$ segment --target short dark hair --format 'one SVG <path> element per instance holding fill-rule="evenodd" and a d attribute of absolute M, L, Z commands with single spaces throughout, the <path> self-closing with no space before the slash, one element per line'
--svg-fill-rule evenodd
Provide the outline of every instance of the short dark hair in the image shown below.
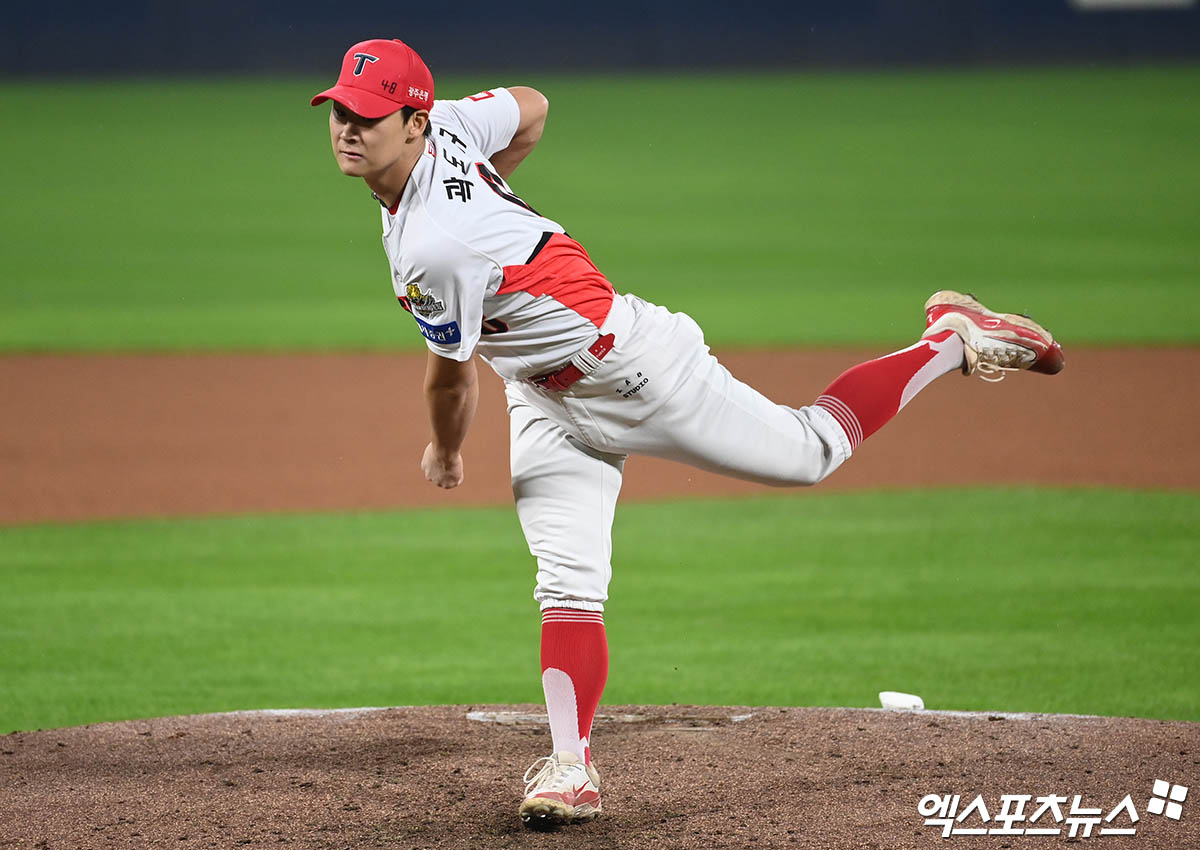
<path fill-rule="evenodd" d="M 403 123 L 407 124 L 411 117 L 417 110 L 416 108 L 409 106 L 403 106 L 400 111 L 401 111 Z M 424 135 L 427 137 L 431 136 L 432 129 L 431 124 L 428 119 L 424 131 Z"/>

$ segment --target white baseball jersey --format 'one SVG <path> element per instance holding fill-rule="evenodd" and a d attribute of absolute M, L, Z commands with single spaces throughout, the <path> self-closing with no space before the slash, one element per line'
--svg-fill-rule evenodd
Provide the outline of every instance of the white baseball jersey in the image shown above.
<path fill-rule="evenodd" d="M 518 126 L 519 109 L 515 98 L 502 87 L 461 100 L 436 102 L 431 111 L 432 134 L 394 208 L 382 210 L 383 242 L 391 267 L 395 294 L 412 314 L 431 351 L 443 357 L 465 362 L 476 350 L 504 379 L 517 380 L 554 371 L 594 340 L 612 305 L 614 289 L 557 222 L 540 215 L 512 192 L 487 159 L 508 146 Z"/>
<path fill-rule="evenodd" d="M 391 265 L 395 291 L 436 354 L 464 362 L 476 351 L 505 379 L 511 426 L 511 468 L 517 511 L 538 569 L 535 597 L 543 607 L 603 611 L 611 572 L 611 527 L 626 455 L 636 453 L 672 459 L 717 472 L 774 485 L 810 484 L 827 476 L 850 455 L 850 443 L 835 419 L 824 408 L 781 406 L 734 378 L 709 352 L 699 326 L 689 317 L 648 303 L 630 294 L 619 296 L 562 227 L 528 207 L 491 168 L 487 157 L 508 146 L 518 126 L 519 108 L 509 91 L 499 88 L 459 101 L 437 101 L 431 111 L 432 135 L 395 207 L 383 211 L 383 242 Z M 611 338 L 611 351 L 584 376 L 559 392 L 523 380 L 559 369 L 604 333 Z"/>

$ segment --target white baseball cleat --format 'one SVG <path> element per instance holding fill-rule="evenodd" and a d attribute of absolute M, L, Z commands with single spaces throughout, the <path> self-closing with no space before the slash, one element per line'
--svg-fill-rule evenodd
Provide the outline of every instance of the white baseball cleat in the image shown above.
<path fill-rule="evenodd" d="M 964 345 L 964 375 L 977 374 L 986 381 L 1000 381 L 1008 371 L 1025 370 L 1054 375 L 1063 369 L 1065 361 L 1062 349 L 1049 332 L 1027 316 L 995 313 L 989 310 L 971 295 L 944 290 L 933 294 L 925 304 L 927 327 L 924 337 L 945 330 L 952 330 L 962 338 Z"/>
<path fill-rule="evenodd" d="M 526 792 L 518 812 L 524 824 L 536 828 L 543 828 L 591 820 L 601 811 L 600 778 L 593 766 L 584 764 L 574 753 L 564 751 L 536 760 L 525 773 Z"/>

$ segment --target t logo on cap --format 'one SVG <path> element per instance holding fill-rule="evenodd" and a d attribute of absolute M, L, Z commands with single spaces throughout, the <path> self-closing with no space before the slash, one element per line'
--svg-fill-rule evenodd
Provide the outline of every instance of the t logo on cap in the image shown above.
<path fill-rule="evenodd" d="M 374 63 L 378 61 L 378 57 L 363 53 L 355 53 L 353 55 L 357 62 L 353 72 L 354 76 L 361 76 L 366 62 L 368 61 Z"/>
<path fill-rule="evenodd" d="M 399 39 L 370 39 L 352 45 L 344 54 L 338 79 L 335 85 L 312 98 L 310 103 L 315 106 L 332 98 L 360 116 L 370 119 L 382 118 L 408 106 L 415 110 L 430 110 L 434 104 L 434 85 L 431 73 L 418 54 Z"/>

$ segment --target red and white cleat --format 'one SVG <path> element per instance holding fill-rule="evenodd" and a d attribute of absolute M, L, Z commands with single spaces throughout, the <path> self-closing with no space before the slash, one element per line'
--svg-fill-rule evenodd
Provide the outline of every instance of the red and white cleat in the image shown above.
<path fill-rule="evenodd" d="M 925 336 L 951 329 L 962 338 L 964 345 L 964 375 L 977 374 L 986 381 L 998 381 L 1003 379 L 1005 372 L 1023 370 L 1054 375 L 1063 369 L 1065 361 L 1062 349 L 1047 330 L 1026 316 L 996 313 L 989 310 L 971 295 L 944 290 L 933 294 L 925 304 L 927 327 Z"/>
<path fill-rule="evenodd" d="M 544 828 L 591 820 L 601 811 L 600 780 L 598 773 L 591 765 L 585 765 L 575 754 L 563 751 L 538 760 L 525 772 L 526 792 L 518 813 L 526 825 L 536 828 Z"/>

